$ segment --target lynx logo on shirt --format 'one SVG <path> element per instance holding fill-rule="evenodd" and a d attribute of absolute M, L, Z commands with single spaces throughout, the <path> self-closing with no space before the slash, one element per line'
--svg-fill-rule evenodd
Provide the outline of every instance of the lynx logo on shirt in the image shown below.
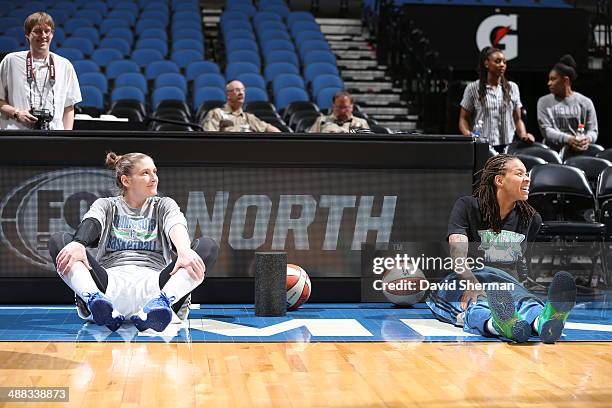
<path fill-rule="evenodd" d="M 132 217 L 125 215 L 115 215 L 110 236 L 107 246 L 107 250 L 111 251 L 124 250 L 141 250 L 156 251 L 158 247 L 158 229 L 156 219 L 152 218 Z"/>
<path fill-rule="evenodd" d="M 520 244 L 525 240 L 525 235 L 510 231 L 502 230 L 499 234 L 490 229 L 485 230 L 479 230 L 478 233 L 481 239 L 481 243 L 478 249 L 484 251 L 485 263 L 493 262 L 494 263 L 513 263 L 518 261 L 522 254 L 522 249 Z"/>

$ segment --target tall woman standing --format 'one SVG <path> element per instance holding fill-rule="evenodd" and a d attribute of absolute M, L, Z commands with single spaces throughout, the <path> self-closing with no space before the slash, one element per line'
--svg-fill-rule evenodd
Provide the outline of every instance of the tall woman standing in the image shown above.
<path fill-rule="evenodd" d="M 519 89 L 516 83 L 509 81 L 504 77 L 507 66 L 505 57 L 502 51 L 493 47 L 485 47 L 480 53 L 477 71 L 480 78 L 466 86 L 461 104 L 459 123 L 459 130 L 464 136 L 472 136 L 475 126 L 481 123 L 480 134 L 494 147 L 500 152 L 513 141 L 515 132 L 520 140 L 530 143 L 536 139 L 527 131 L 521 116 L 521 110 L 522 106 Z"/>

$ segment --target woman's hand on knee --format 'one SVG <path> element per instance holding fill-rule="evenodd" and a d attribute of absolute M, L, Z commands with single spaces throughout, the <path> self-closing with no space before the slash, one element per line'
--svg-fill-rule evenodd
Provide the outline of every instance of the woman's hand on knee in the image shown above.
<path fill-rule="evenodd" d="M 174 268 L 170 274 L 171 275 L 175 274 L 180 268 L 186 269 L 189 274 L 193 279 L 198 280 L 203 280 L 205 273 L 206 268 L 204 263 L 202 259 L 195 251 L 190 248 L 186 248 L 186 249 L 178 252 L 177 260 Z"/>
<path fill-rule="evenodd" d="M 92 269 L 87 259 L 87 255 L 85 246 L 80 243 L 73 241 L 66 245 L 59 253 L 56 259 L 56 263 L 58 272 L 63 275 L 70 271 L 75 262 L 82 261 L 88 269 Z"/>

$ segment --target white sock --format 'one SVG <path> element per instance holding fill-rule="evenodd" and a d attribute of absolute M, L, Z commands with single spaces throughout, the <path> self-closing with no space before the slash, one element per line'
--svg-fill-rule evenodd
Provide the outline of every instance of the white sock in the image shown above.
<path fill-rule="evenodd" d="M 179 301 L 183 297 L 194 290 L 198 286 L 202 283 L 203 280 L 194 280 L 185 268 L 181 268 L 173 275 L 170 278 L 162 289 L 168 298 L 174 297 L 173 304 Z"/>
<path fill-rule="evenodd" d="M 532 327 L 534 331 L 534 332 L 539 334 L 538 330 L 539 322 L 539 317 L 538 315 L 532 324 Z"/>
<path fill-rule="evenodd" d="M 60 276 L 65 283 L 80 297 L 84 300 L 87 301 L 86 297 L 84 293 L 92 294 L 100 291 L 93 279 L 90 272 L 82 262 L 75 262 L 68 273 Z"/>
<path fill-rule="evenodd" d="M 499 334 L 493 325 L 493 321 L 492 319 L 488 319 L 485 326 L 487 331 L 492 334 L 495 335 L 499 335 Z"/>

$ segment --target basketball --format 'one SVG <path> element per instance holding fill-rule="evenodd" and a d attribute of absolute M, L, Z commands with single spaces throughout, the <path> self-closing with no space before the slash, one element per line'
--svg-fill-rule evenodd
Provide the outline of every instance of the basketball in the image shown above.
<path fill-rule="evenodd" d="M 389 270 L 384 273 L 382 278 L 383 284 L 383 293 L 387 300 L 399 306 L 411 306 L 422 300 L 427 291 L 421 289 L 421 281 L 428 282 L 423 273 L 419 268 L 414 268 L 412 264 L 408 264 L 401 268 L 394 268 Z M 425 288 L 428 285 L 424 284 Z"/>
<path fill-rule="evenodd" d="M 305 270 L 303 270 L 300 266 L 292 264 L 287 264 L 287 310 L 296 310 L 304 303 L 308 300 L 311 292 L 311 285 L 309 277 Z"/>

